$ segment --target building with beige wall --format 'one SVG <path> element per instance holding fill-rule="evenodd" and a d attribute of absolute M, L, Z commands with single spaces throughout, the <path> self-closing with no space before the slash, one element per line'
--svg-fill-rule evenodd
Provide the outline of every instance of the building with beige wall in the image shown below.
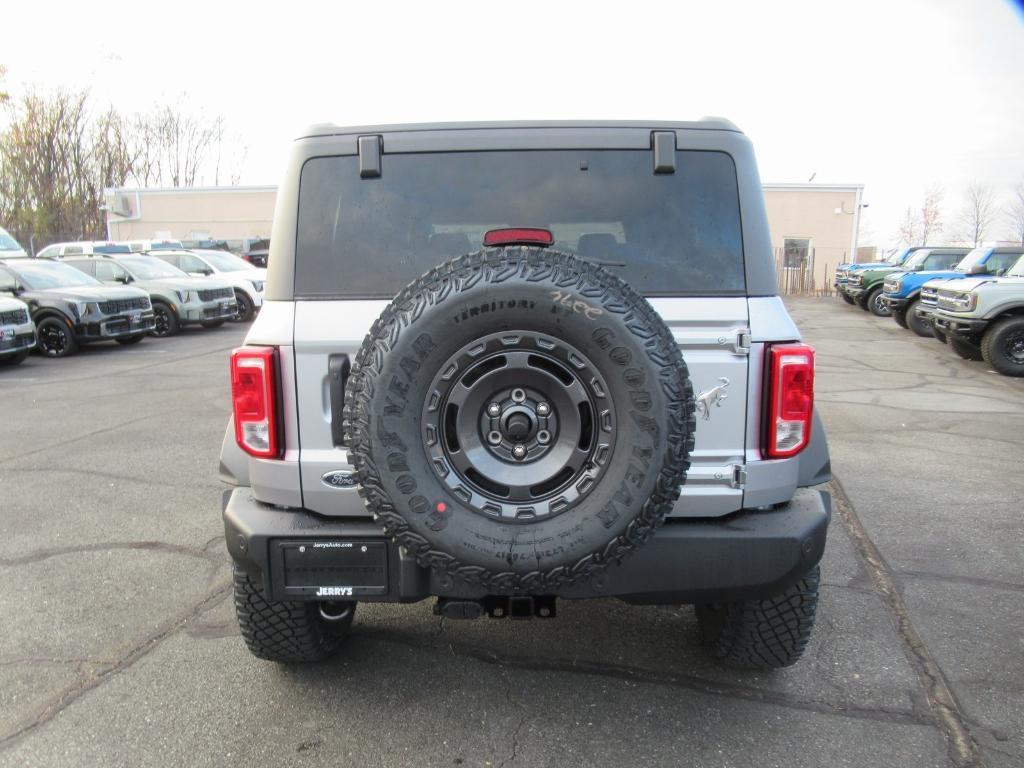
<path fill-rule="evenodd" d="M 269 186 L 238 186 L 155 189 L 106 189 L 108 235 L 112 240 L 162 239 L 239 241 L 269 237 L 277 187 Z M 828 291 L 836 265 L 849 260 L 857 251 L 856 236 L 863 189 L 861 185 L 807 184 L 765 184 L 764 189 L 769 227 L 779 273 L 780 289 L 786 292 Z"/>

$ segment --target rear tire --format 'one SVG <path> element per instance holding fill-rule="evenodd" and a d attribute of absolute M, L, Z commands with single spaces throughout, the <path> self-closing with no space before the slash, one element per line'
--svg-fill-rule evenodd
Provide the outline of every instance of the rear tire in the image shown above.
<path fill-rule="evenodd" d="M 990 326 L 984 335 L 980 349 L 983 359 L 997 371 L 1004 375 L 1018 377 L 1024 376 L 1024 317 L 1016 316 L 1000 320 Z"/>
<path fill-rule="evenodd" d="M 253 580 L 235 565 L 233 574 L 235 610 L 241 634 L 251 653 L 259 658 L 284 663 L 298 663 L 322 661 L 335 653 L 350 631 L 355 611 L 355 602 L 334 604 L 343 617 L 331 622 L 326 621 L 320 614 L 320 605 L 315 602 L 285 601 L 271 602 L 264 597 L 261 584 Z"/>
<path fill-rule="evenodd" d="M 882 302 L 883 291 L 883 287 L 880 286 L 869 293 L 865 305 L 870 312 L 877 317 L 890 317 L 892 313 L 886 304 Z"/>
<path fill-rule="evenodd" d="M 787 667 L 799 660 L 808 644 L 815 621 L 821 568 L 816 565 L 807 575 L 780 595 L 765 599 L 722 604 L 708 604 L 695 606 L 704 647 L 715 657 L 736 668 L 769 670 Z"/>
<path fill-rule="evenodd" d="M 855 305 L 856 303 L 854 299 L 848 295 L 844 293 L 839 294 L 844 302 L 850 305 Z"/>
<path fill-rule="evenodd" d="M 951 349 L 960 357 L 966 360 L 973 361 L 979 361 L 983 360 L 982 352 L 979 347 L 975 345 L 951 335 L 948 339 L 948 343 Z"/>
<path fill-rule="evenodd" d="M 919 302 L 919 299 L 911 302 L 908 306 L 906 312 L 906 319 L 908 327 L 917 335 L 924 338 L 930 338 L 934 335 L 930 324 L 924 321 L 916 314 L 915 310 Z"/>

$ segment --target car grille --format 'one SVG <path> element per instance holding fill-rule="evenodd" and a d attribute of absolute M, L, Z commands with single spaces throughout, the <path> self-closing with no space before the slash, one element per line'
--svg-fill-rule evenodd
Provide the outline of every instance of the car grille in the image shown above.
<path fill-rule="evenodd" d="M 28 314 L 27 310 L 17 309 L 15 310 L 0 312 L 0 325 L 20 325 L 28 322 Z"/>
<path fill-rule="evenodd" d="M 954 299 L 959 295 L 958 294 L 950 291 L 938 291 L 937 296 L 937 306 L 942 309 L 955 310 L 959 308 Z"/>
<path fill-rule="evenodd" d="M 141 309 L 150 309 L 150 303 L 148 298 L 140 297 L 136 298 L 104 301 L 98 304 L 100 311 L 105 314 L 116 314 L 130 310 Z"/>
<path fill-rule="evenodd" d="M 198 291 L 198 296 L 201 301 L 210 301 L 218 299 L 223 299 L 232 298 L 234 295 L 232 288 L 223 288 L 221 289 L 207 289 Z"/>
<path fill-rule="evenodd" d="M 925 305 L 935 306 L 937 302 L 937 288 L 932 288 L 922 287 L 920 302 Z"/>

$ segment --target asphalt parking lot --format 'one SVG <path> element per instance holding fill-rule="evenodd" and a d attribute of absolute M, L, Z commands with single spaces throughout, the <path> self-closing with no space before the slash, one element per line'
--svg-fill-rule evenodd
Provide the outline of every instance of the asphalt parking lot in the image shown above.
<path fill-rule="evenodd" d="M 257 660 L 246 652 L 235 627 L 219 513 L 217 457 L 228 409 L 227 353 L 245 334 L 237 325 L 144 342 L 133 348 L 97 345 L 68 360 L 31 359 L 0 374 L 0 766 L 210 765 L 551 766 L 595 765 L 816 766 L 1020 766 L 1024 758 L 1024 484 L 1019 465 L 1024 443 L 1024 380 L 1010 380 L 838 300 L 801 299 L 789 301 L 794 317 L 818 352 L 818 402 L 830 439 L 838 500 L 823 568 L 823 598 L 816 635 L 803 662 L 780 673 L 737 673 L 713 666 L 698 648 L 696 622 L 690 608 L 636 608 L 613 601 L 561 604 L 556 621 L 441 621 L 428 604 L 360 607 L 353 635 L 339 658 L 322 665 L 288 669 Z"/>

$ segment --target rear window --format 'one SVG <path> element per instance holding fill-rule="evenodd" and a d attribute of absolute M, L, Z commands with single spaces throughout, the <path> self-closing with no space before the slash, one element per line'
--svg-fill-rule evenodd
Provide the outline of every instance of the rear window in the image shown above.
<path fill-rule="evenodd" d="M 552 230 L 556 245 L 607 267 L 645 295 L 744 295 L 745 284 L 736 169 L 731 157 L 723 152 L 679 151 L 675 174 L 654 175 L 649 150 L 559 150 L 385 155 L 381 178 L 360 179 L 355 156 L 313 158 L 304 164 L 300 182 L 295 284 L 296 297 L 390 298 L 426 271 L 449 258 L 481 249 L 484 232 L 499 227 L 540 227 Z"/>

